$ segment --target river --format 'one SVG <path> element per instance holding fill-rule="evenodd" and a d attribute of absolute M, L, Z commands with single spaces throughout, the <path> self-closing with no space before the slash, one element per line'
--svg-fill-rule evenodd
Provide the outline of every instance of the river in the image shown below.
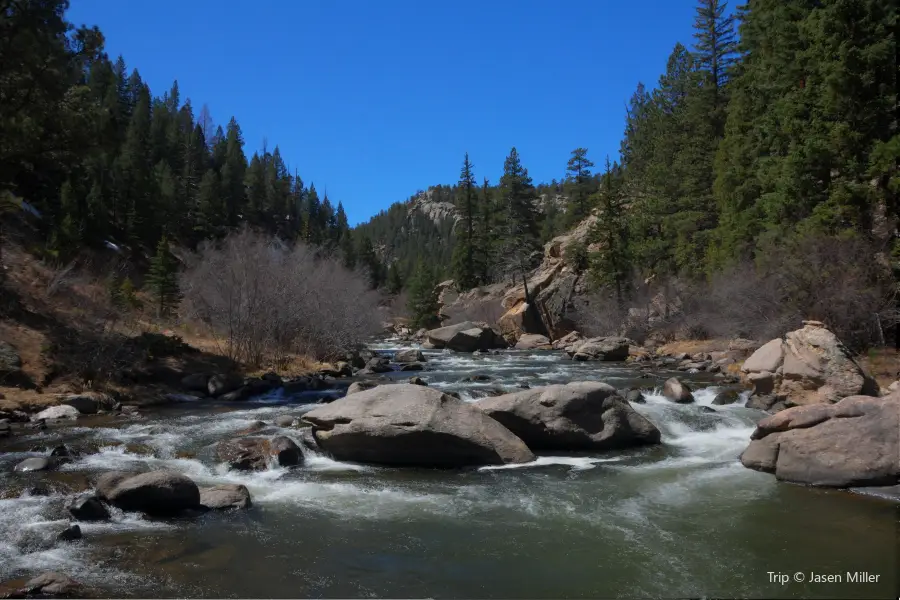
<path fill-rule="evenodd" d="M 706 411 L 716 393 L 715 381 L 693 378 L 697 405 L 673 405 L 654 391 L 670 373 L 660 372 L 646 378 L 622 364 L 572 362 L 557 352 L 510 351 L 483 357 L 426 350 L 429 370 L 418 374 L 432 385 L 470 400 L 489 389 L 588 380 L 645 388 L 648 403 L 634 406 L 662 430 L 661 446 L 598 454 L 542 455 L 532 464 L 451 471 L 392 469 L 342 463 L 309 453 L 303 468 L 249 474 L 229 472 L 214 461 L 210 446 L 258 421 L 309 410 L 308 398 L 288 398 L 277 393 L 232 405 L 210 402 L 181 404 L 155 410 L 136 420 L 110 416 L 82 417 L 76 425 L 23 434 L 2 443 L 0 460 L 0 581 L 57 569 L 114 597 L 352 597 L 513 598 L 832 597 L 855 598 L 898 597 L 898 514 L 896 505 L 846 492 L 779 483 L 771 476 L 743 468 L 737 459 L 762 413 L 736 404 Z M 136 467 L 174 469 L 202 484 L 244 483 L 255 503 L 251 510 L 181 519 L 155 520 L 117 511 L 109 523 L 81 523 L 84 539 L 47 548 L 24 545 L 21 532 L 64 517 L 64 493 L 36 497 L 20 490 L 38 480 L 76 489 L 99 471 Z M 34 451 L 61 443 L 92 451 L 51 473 L 14 474 L 11 467 Z M 880 575 L 871 584 L 784 582 L 773 574 L 845 574 L 848 570 Z M 490 376 L 490 382 L 459 383 L 472 373 Z M 389 340 L 375 347 L 387 353 L 403 346 Z M 291 430 L 271 427 L 264 432 L 291 435 Z"/>

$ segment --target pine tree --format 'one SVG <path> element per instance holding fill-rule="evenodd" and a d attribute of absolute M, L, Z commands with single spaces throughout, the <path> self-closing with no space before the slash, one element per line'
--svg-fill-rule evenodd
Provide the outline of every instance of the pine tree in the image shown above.
<path fill-rule="evenodd" d="M 166 316 L 176 307 L 181 297 L 178 281 L 178 265 L 176 259 L 170 252 L 167 238 L 163 235 L 158 243 L 155 255 L 151 261 L 146 283 L 153 295 L 158 317 Z"/>
<path fill-rule="evenodd" d="M 513 148 L 505 161 L 503 175 L 500 181 L 500 192 L 503 204 L 503 214 L 502 239 L 500 255 L 506 271 L 516 279 L 520 279 L 525 283 L 526 275 L 536 262 L 536 253 L 540 246 L 540 215 L 535 204 L 535 190 L 527 171 L 521 164 L 516 148 Z M 526 283 L 526 298 L 528 292 Z"/>
<path fill-rule="evenodd" d="M 398 267 L 396 261 L 392 261 L 387 271 L 386 282 L 386 291 L 391 295 L 397 295 L 402 291 L 404 283 Z"/>
<path fill-rule="evenodd" d="M 417 264 L 414 273 L 409 282 L 408 289 L 409 293 L 408 304 L 408 309 L 411 316 L 411 325 L 415 328 L 432 328 L 439 324 L 438 315 L 439 303 L 436 289 L 438 278 L 429 262 L 421 260 Z"/>
<path fill-rule="evenodd" d="M 601 188 L 596 199 L 601 209 L 600 217 L 590 231 L 588 242 L 599 245 L 599 250 L 589 256 L 590 277 L 596 285 L 613 287 L 619 307 L 624 306 L 625 296 L 631 269 L 626 217 L 615 169 L 607 156 Z"/>
<path fill-rule="evenodd" d="M 565 189 L 568 191 L 569 199 L 566 217 L 566 226 L 572 227 L 587 217 L 591 209 L 590 199 L 592 192 L 592 177 L 590 169 L 594 165 L 587 157 L 587 148 L 576 148 L 567 164 Z"/>
<path fill-rule="evenodd" d="M 452 270 L 458 289 L 467 290 L 476 286 L 481 282 L 479 275 L 479 269 L 476 263 L 479 254 L 478 245 L 480 241 L 476 233 L 479 215 L 476 197 L 477 192 L 474 176 L 473 167 L 466 152 L 460 175 L 457 194 L 459 212 L 460 218 L 457 222 L 456 244 L 454 250 L 452 261 Z"/>
<path fill-rule="evenodd" d="M 357 251 L 357 262 L 360 268 L 362 268 L 368 280 L 371 289 L 376 289 L 382 283 L 381 272 L 381 265 L 370 239 L 368 236 L 363 235 L 359 239 L 359 247 Z"/>
<path fill-rule="evenodd" d="M 737 43 L 733 15 L 726 14 L 728 3 L 724 0 L 698 0 L 697 12 L 694 24 L 695 55 L 698 65 L 707 75 L 704 81 L 704 87 L 709 96 L 708 108 L 711 112 L 705 116 L 713 120 L 713 133 L 716 138 L 723 136 L 725 111 L 727 103 L 726 86 L 737 57 Z"/>

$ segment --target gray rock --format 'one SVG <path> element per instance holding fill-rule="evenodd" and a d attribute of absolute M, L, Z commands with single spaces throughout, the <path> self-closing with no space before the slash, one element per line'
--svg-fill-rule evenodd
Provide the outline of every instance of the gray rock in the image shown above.
<path fill-rule="evenodd" d="M 217 397 L 239 389 L 243 386 L 243 378 L 235 374 L 228 374 L 224 375 L 216 374 L 209 378 L 207 385 L 207 391 L 210 396 Z"/>
<path fill-rule="evenodd" d="M 630 403 L 634 403 L 643 404 L 647 402 L 641 390 L 633 388 L 627 391 L 624 397 Z"/>
<path fill-rule="evenodd" d="M 399 363 L 420 363 L 426 361 L 424 354 L 419 349 L 406 349 L 404 350 L 398 350 L 394 356 L 394 362 Z"/>
<path fill-rule="evenodd" d="M 303 456 L 302 452 L 295 442 L 289 438 L 284 436 L 277 436 L 271 440 L 270 445 L 272 454 L 275 458 L 279 466 L 288 467 L 301 465 L 303 462 Z"/>
<path fill-rule="evenodd" d="M 32 597 L 51 598 L 78 597 L 83 594 L 83 586 L 71 578 L 63 574 L 55 572 L 46 572 L 30 580 L 21 588 L 16 591 L 11 597 Z"/>
<path fill-rule="evenodd" d="M 284 428 L 291 427 L 297 422 L 297 418 L 292 415 L 278 415 L 274 420 L 274 425 L 280 427 Z"/>
<path fill-rule="evenodd" d="M 737 403 L 740 399 L 740 392 L 733 389 L 728 389 L 717 393 L 717 394 L 712 402 L 713 405 L 727 405 Z"/>
<path fill-rule="evenodd" d="M 523 334 L 518 339 L 514 347 L 516 349 L 524 350 L 539 349 L 550 349 L 553 347 L 548 337 L 538 334 Z"/>
<path fill-rule="evenodd" d="M 754 394 L 750 396 L 745 404 L 745 407 L 764 411 L 768 411 L 780 400 L 774 394 L 762 395 Z"/>
<path fill-rule="evenodd" d="M 126 511 L 136 511 L 151 514 L 170 514 L 199 507 L 199 489 L 193 481 L 179 473 L 159 470 L 123 478 L 112 489 L 106 489 L 103 496 L 110 504 Z M 100 490 L 98 484 L 98 495 Z"/>
<path fill-rule="evenodd" d="M 61 531 L 58 535 L 58 539 L 61 541 L 73 541 L 82 538 L 82 532 L 80 526 L 77 524 L 71 524 Z"/>
<path fill-rule="evenodd" d="M 304 420 L 313 424 L 313 430 L 318 446 L 339 460 L 399 466 L 448 467 L 529 462 L 535 458 L 523 441 L 476 407 L 428 387 L 404 384 L 377 387 L 342 398 L 304 414 Z"/>
<path fill-rule="evenodd" d="M 601 337 L 597 338 L 591 338 L 575 345 L 573 359 L 581 361 L 623 361 L 627 359 L 629 355 L 630 340 L 619 337 Z"/>
<path fill-rule="evenodd" d="M 102 410 L 107 410 L 111 409 L 115 402 L 111 397 L 105 394 L 97 392 L 83 392 L 85 393 L 69 395 L 62 400 L 61 404 L 73 407 L 81 414 L 95 414 Z"/>
<path fill-rule="evenodd" d="M 400 366 L 400 371 L 408 372 L 411 371 L 420 371 L 424 370 L 425 366 L 420 363 L 407 363 Z"/>
<path fill-rule="evenodd" d="M 694 400 L 690 387 L 676 377 L 672 377 L 665 382 L 663 390 L 663 395 L 670 401 L 678 403 L 692 403 Z"/>
<path fill-rule="evenodd" d="M 251 497 L 248 489 L 244 485 L 236 484 L 224 484 L 200 489 L 200 505 L 208 509 L 215 510 L 246 509 L 252 507 Z"/>
<path fill-rule="evenodd" d="M 411 377 L 406 381 L 410 384 L 423 386 L 427 386 L 428 384 L 425 380 L 420 377 L 416 376 L 412 377 Z"/>
<path fill-rule="evenodd" d="M 31 420 L 36 422 L 43 420 L 70 419 L 77 419 L 80 413 L 75 407 L 66 405 L 56 405 L 48 408 L 32 416 Z"/>
<path fill-rule="evenodd" d="M 432 348 L 446 348 L 461 352 L 473 352 L 477 350 L 489 350 L 495 348 L 507 348 L 507 343 L 498 333 L 484 323 L 476 323 L 468 321 L 431 330 L 426 333 L 426 340 Z"/>
<path fill-rule="evenodd" d="M 633 409 L 618 394 L 614 387 L 600 382 L 575 382 L 563 385 L 552 385 L 481 400 L 476 405 L 517 435 L 533 450 L 605 450 L 660 443 L 660 431 L 649 421 Z"/>
<path fill-rule="evenodd" d="M 378 383 L 370 381 L 360 381 L 352 383 L 347 390 L 346 395 L 350 395 L 376 387 Z"/>
<path fill-rule="evenodd" d="M 793 407 L 763 419 L 751 436 L 752 441 L 741 457 L 742 464 L 749 468 L 773 474 L 780 480 L 817 486 L 840 487 L 867 486 L 892 486 L 900 484 L 900 393 L 883 397 L 855 396 L 846 398 L 835 404 L 815 404 Z"/>
<path fill-rule="evenodd" d="M 101 521 L 110 519 L 110 514 L 99 498 L 93 495 L 84 495 L 75 499 L 67 505 L 67 509 L 74 519 L 80 521 Z"/>
<path fill-rule="evenodd" d="M 390 362 L 388 358 L 383 356 L 376 356 L 369 360 L 366 365 L 365 370 L 372 373 L 382 373 L 389 372 L 393 370 L 390 365 Z"/>
<path fill-rule="evenodd" d="M 31 472 L 42 471 L 50 469 L 52 465 L 50 459 L 43 457 L 34 457 L 23 460 L 14 467 L 14 471 L 19 472 Z"/>

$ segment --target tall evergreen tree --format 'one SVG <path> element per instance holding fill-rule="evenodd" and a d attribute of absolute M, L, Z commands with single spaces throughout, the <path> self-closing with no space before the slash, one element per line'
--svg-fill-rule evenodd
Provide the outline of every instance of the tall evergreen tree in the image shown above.
<path fill-rule="evenodd" d="M 707 102 L 710 113 L 706 116 L 713 120 L 713 133 L 717 138 L 722 136 L 724 132 L 725 109 L 727 104 L 726 86 L 737 57 L 737 43 L 734 22 L 734 15 L 727 14 L 727 2 L 723 0 L 698 0 L 694 25 L 695 55 L 699 67 L 706 75 L 703 83 L 709 97 Z"/>
<path fill-rule="evenodd" d="M 436 287 L 438 282 L 438 278 L 431 264 L 420 259 L 409 282 L 408 308 L 410 315 L 411 325 L 415 328 L 423 327 L 430 328 L 439 325 L 438 315 L 439 303 Z"/>
<path fill-rule="evenodd" d="M 156 253 L 151 262 L 146 281 L 148 287 L 152 292 L 158 316 L 162 317 L 168 315 L 177 305 L 181 297 L 178 282 L 178 263 L 170 251 L 167 237 L 161 237 L 156 249 Z"/>
<path fill-rule="evenodd" d="M 591 207 L 590 199 L 592 192 L 592 175 L 590 169 L 594 165 L 587 157 L 588 149 L 579 147 L 572 151 L 572 155 L 567 165 L 566 174 L 566 189 L 569 196 L 569 200 L 566 215 L 566 225 L 570 227 L 575 225 L 589 215 Z"/>
<path fill-rule="evenodd" d="M 476 234 L 479 214 L 477 203 L 477 188 L 474 177 L 473 166 L 466 152 L 460 174 L 457 193 L 458 208 L 460 217 L 456 226 L 456 242 L 452 262 L 452 269 L 458 289 L 467 290 L 481 283 L 479 276 L 480 269 L 476 263 L 479 256 L 479 251 L 477 247 L 480 241 Z"/>
<path fill-rule="evenodd" d="M 500 192 L 503 204 L 503 215 L 504 221 L 501 253 L 506 271 L 525 283 L 526 275 L 536 262 L 536 253 L 540 246 L 540 215 L 535 203 L 536 198 L 533 183 L 527 171 L 522 165 L 517 151 L 514 146 L 505 161 L 503 174 L 500 181 Z M 528 292 L 526 283 L 526 297 Z"/>

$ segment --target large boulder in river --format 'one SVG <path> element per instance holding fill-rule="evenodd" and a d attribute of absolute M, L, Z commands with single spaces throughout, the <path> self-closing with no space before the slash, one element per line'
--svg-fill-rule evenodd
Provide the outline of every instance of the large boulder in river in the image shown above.
<path fill-rule="evenodd" d="M 850 396 L 834 404 L 819 404 L 793 407 L 763 419 L 751 436 L 751 443 L 741 456 L 741 462 L 745 467 L 773 474 L 780 480 L 811 485 L 838 487 L 863 486 L 886 486 L 900 484 L 900 393 L 884 397 Z"/>
<path fill-rule="evenodd" d="M 575 382 L 562 385 L 551 385 L 480 400 L 476 405 L 517 435 L 533 450 L 604 450 L 660 443 L 660 431 L 619 396 L 615 388 L 601 382 Z"/>
<path fill-rule="evenodd" d="M 669 400 L 676 403 L 691 403 L 695 401 L 690 386 L 673 376 L 664 383 L 663 392 L 664 397 Z"/>
<path fill-rule="evenodd" d="M 775 339 L 764 345 L 746 360 L 741 369 L 747 381 L 753 384 L 755 395 L 773 394 L 797 405 L 823 403 L 834 403 L 844 398 L 856 395 L 878 396 L 878 388 L 876 383 L 853 358 L 849 350 L 822 323 L 815 321 L 805 321 L 802 329 L 787 333 L 783 339 Z"/>
<path fill-rule="evenodd" d="M 279 436 L 270 440 L 262 437 L 245 437 L 222 441 L 216 445 L 216 455 L 219 460 L 225 463 L 232 469 L 248 471 L 263 471 L 269 468 L 270 462 L 284 467 L 296 466 L 302 464 L 303 460 L 302 452 L 294 442 L 285 436 Z"/>
<path fill-rule="evenodd" d="M 224 484 L 200 489 L 200 504 L 204 507 L 211 510 L 245 509 L 252 507 L 251 496 L 246 486 L 239 484 Z"/>
<path fill-rule="evenodd" d="M 353 394 L 373 388 L 378 386 L 380 384 L 378 382 L 370 381 L 363 380 L 352 383 L 347 389 L 345 396 Z"/>
<path fill-rule="evenodd" d="M 552 349 L 552 345 L 548 337 L 538 334 L 523 334 L 518 340 L 515 345 L 515 349 L 525 350 L 540 349 Z"/>
<path fill-rule="evenodd" d="M 102 410 L 111 410 L 115 404 L 115 400 L 110 396 L 101 392 L 90 391 L 86 392 L 64 396 L 60 404 L 73 407 L 81 414 L 95 414 Z"/>
<path fill-rule="evenodd" d="M 136 511 L 151 514 L 171 514 L 184 510 L 199 507 L 200 493 L 196 484 L 184 475 L 175 472 L 160 470 L 128 476 L 120 479 L 113 485 L 102 485 L 98 482 L 97 494 L 114 506 L 126 511 Z"/>
<path fill-rule="evenodd" d="M 574 346 L 574 352 L 571 358 L 581 361 L 623 361 L 627 359 L 629 355 L 630 340 L 622 337 L 597 337 L 590 338 Z"/>
<path fill-rule="evenodd" d="M 507 347 L 506 341 L 499 334 L 486 324 L 468 321 L 431 330 L 426 333 L 426 341 L 434 348 L 445 348 L 461 352 L 473 352 L 477 350 L 485 350 Z"/>
<path fill-rule="evenodd" d="M 238 390 L 243 386 L 243 378 L 236 374 L 217 375 L 210 377 L 207 383 L 207 390 L 210 396 L 217 397 L 225 395 Z"/>
<path fill-rule="evenodd" d="M 69 419 L 77 419 L 80 413 L 77 408 L 67 405 L 56 405 L 48 408 L 30 417 L 32 421 Z"/>
<path fill-rule="evenodd" d="M 410 363 L 425 362 L 426 360 L 420 349 L 405 349 L 403 350 L 398 350 L 394 355 L 394 362 L 401 363 Z"/>
<path fill-rule="evenodd" d="M 306 413 L 303 418 L 314 426 L 313 432 L 319 446 L 339 460 L 401 466 L 440 467 L 455 467 L 529 462 L 535 458 L 522 440 L 476 407 L 428 387 L 406 384 L 395 384 L 359 392 Z"/>

